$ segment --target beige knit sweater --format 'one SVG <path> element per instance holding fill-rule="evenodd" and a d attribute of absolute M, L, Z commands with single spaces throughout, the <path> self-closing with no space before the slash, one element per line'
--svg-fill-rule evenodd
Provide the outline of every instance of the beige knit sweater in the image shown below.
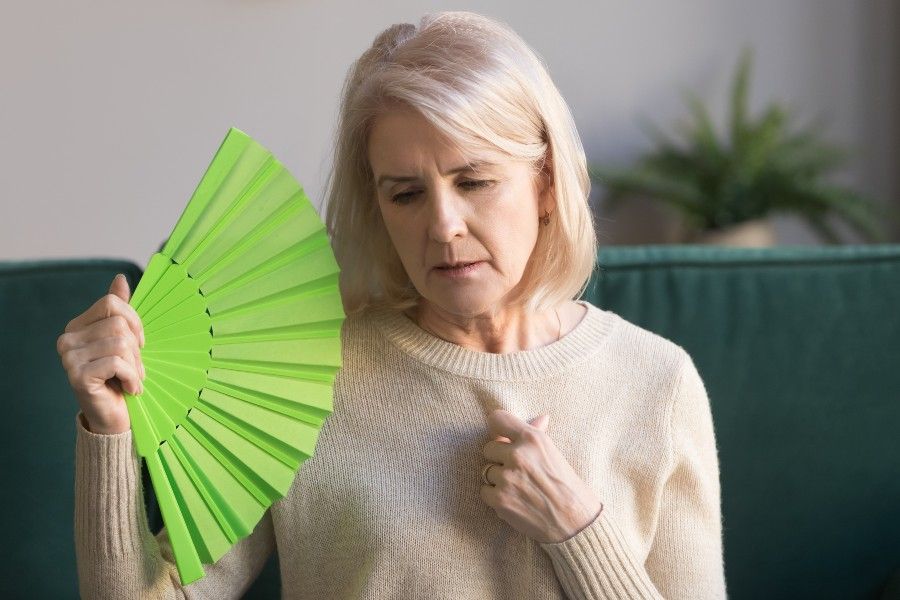
<path fill-rule="evenodd" d="M 343 364 L 335 379 L 334 410 L 321 431 L 314 457 L 303 463 L 287 496 L 273 505 L 251 535 L 241 540 L 195 583 L 181 588 L 165 528 L 155 538 L 148 528 L 142 495 L 139 464 L 130 431 L 113 435 L 93 434 L 77 416 L 74 527 L 81 593 L 86 598 L 238 598 L 248 588 L 277 544 L 284 599 L 488 599 L 725 598 L 718 458 L 707 392 L 691 358 L 679 345 L 582 300 L 589 310 L 573 330 L 551 345 L 509 354 L 482 353 L 434 337 L 399 312 L 380 311 L 346 319 L 342 330 Z M 549 436 L 585 481 L 597 491 L 605 507 L 594 522 L 563 543 L 539 544 L 515 530 L 482 501 L 479 494 L 483 444 L 489 440 L 485 416 L 499 406 L 526 420 L 549 411 Z"/>

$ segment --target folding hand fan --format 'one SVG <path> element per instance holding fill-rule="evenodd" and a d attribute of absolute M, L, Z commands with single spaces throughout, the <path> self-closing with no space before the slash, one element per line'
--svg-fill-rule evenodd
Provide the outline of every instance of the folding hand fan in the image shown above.
<path fill-rule="evenodd" d="M 338 284 L 339 270 L 324 227 L 300 185 L 270 152 L 239 130 L 231 127 L 162 250 L 153 255 L 129 302 L 142 319 L 145 335 L 142 357 L 147 373 L 141 395 L 125 395 L 137 453 L 146 461 L 183 586 L 204 576 L 203 564 L 215 563 L 235 542 L 251 533 L 268 508 L 287 493 L 298 469 L 314 452 L 319 432 L 332 409 L 332 383 L 341 364 L 340 331 L 344 315 Z"/>

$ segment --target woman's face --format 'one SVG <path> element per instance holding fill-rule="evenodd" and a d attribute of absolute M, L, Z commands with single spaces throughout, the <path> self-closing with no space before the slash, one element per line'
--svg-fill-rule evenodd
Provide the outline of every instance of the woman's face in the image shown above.
<path fill-rule="evenodd" d="M 408 275 L 418 291 L 433 308 L 453 315 L 470 316 L 501 311 L 509 294 L 520 282 L 538 236 L 539 215 L 551 207 L 544 180 L 532 174 L 527 162 L 511 160 L 500 153 L 464 155 L 456 152 L 426 119 L 411 109 L 399 108 L 379 116 L 374 125 L 368 141 L 368 155 L 376 186 L 377 200 L 388 232 Z M 453 277 L 436 268 L 439 263 L 482 261 L 465 277 Z M 476 171 L 468 169 L 466 161 L 485 161 Z"/>

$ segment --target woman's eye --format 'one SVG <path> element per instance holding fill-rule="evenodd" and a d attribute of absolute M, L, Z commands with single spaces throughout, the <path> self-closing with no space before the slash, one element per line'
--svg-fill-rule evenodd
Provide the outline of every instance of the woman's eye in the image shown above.
<path fill-rule="evenodd" d="M 490 180 L 468 180 L 460 183 L 460 185 L 469 190 L 481 189 L 487 187 L 494 182 Z M 418 193 L 418 191 L 410 191 L 397 194 L 392 197 L 392 202 L 398 204 L 405 204 L 408 199 Z"/>
<path fill-rule="evenodd" d="M 417 192 L 405 192 L 403 193 L 397 194 L 392 197 L 392 202 L 396 203 L 401 204 L 409 197 L 415 194 Z"/>
<path fill-rule="evenodd" d="M 462 182 L 462 185 L 472 184 L 468 189 L 476 189 L 486 187 L 493 182 L 489 180 L 470 180 Z"/>

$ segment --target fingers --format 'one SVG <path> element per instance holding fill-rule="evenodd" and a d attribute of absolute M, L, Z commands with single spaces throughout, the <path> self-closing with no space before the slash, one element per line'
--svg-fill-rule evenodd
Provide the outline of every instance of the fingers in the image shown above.
<path fill-rule="evenodd" d="M 129 331 L 128 336 L 113 336 L 99 339 L 80 347 L 72 349 L 62 355 L 62 362 L 65 369 L 70 370 L 81 364 L 90 362 L 106 356 L 118 356 L 131 363 L 141 379 L 145 379 L 146 373 L 141 358 L 139 349 L 133 336 Z"/>
<path fill-rule="evenodd" d="M 522 453 L 527 450 L 522 446 L 496 440 L 491 440 L 484 445 L 482 451 L 485 458 L 490 462 L 495 462 L 504 465 L 518 465 L 521 463 Z"/>
<path fill-rule="evenodd" d="M 108 355 L 117 355 L 132 363 L 143 379 L 146 374 L 140 355 L 139 344 L 129 324 L 123 316 L 115 315 L 87 326 L 79 331 L 62 334 L 57 341 L 57 350 L 61 358 L 64 368 L 68 371 L 83 363 Z"/>
<path fill-rule="evenodd" d="M 128 302 L 130 295 L 130 291 L 127 280 L 123 274 L 119 273 L 114 278 L 109 288 L 108 292 L 119 297 L 126 302 Z"/>
<path fill-rule="evenodd" d="M 529 422 L 533 429 L 523 431 L 516 442 L 508 437 L 496 434 L 482 448 L 483 454 L 488 461 L 504 465 L 518 466 L 524 463 L 525 455 L 529 452 L 529 448 L 540 441 L 540 436 L 546 432 L 546 427 L 549 421 L 549 414 L 543 414 Z"/>
<path fill-rule="evenodd" d="M 142 348 L 145 342 L 142 323 L 139 316 L 134 308 L 128 304 L 127 282 L 124 282 L 124 277 L 117 277 L 110 289 L 115 291 L 100 298 L 87 310 L 70 321 L 65 328 L 64 333 L 76 332 L 92 324 L 114 316 L 122 316 L 135 336 L 140 342 Z"/>
<path fill-rule="evenodd" d="M 107 380 L 116 377 L 121 381 L 124 389 L 133 395 L 142 394 L 143 388 L 137 372 L 132 364 L 118 355 L 113 355 L 100 358 L 84 364 L 80 369 L 79 380 L 86 385 L 93 383 L 102 384 Z"/>
<path fill-rule="evenodd" d="M 70 345 L 82 345 L 86 342 L 103 337 L 120 334 L 131 334 L 140 348 L 144 346 L 143 328 L 139 317 L 132 307 L 125 303 L 126 310 L 115 310 L 106 316 L 100 315 L 95 319 L 89 313 L 95 308 L 93 307 L 69 323 L 65 331 Z M 123 301 L 114 296 L 106 296 L 97 303 L 104 302 L 114 303 Z M 116 298 L 113 300 L 103 300 L 106 298 Z"/>
<path fill-rule="evenodd" d="M 124 315 L 114 315 L 86 325 L 79 330 L 63 336 L 63 341 L 59 343 L 65 348 L 83 347 L 89 343 L 103 338 L 121 336 L 133 341 L 136 347 L 141 347 L 139 340 L 131 324 Z"/>

